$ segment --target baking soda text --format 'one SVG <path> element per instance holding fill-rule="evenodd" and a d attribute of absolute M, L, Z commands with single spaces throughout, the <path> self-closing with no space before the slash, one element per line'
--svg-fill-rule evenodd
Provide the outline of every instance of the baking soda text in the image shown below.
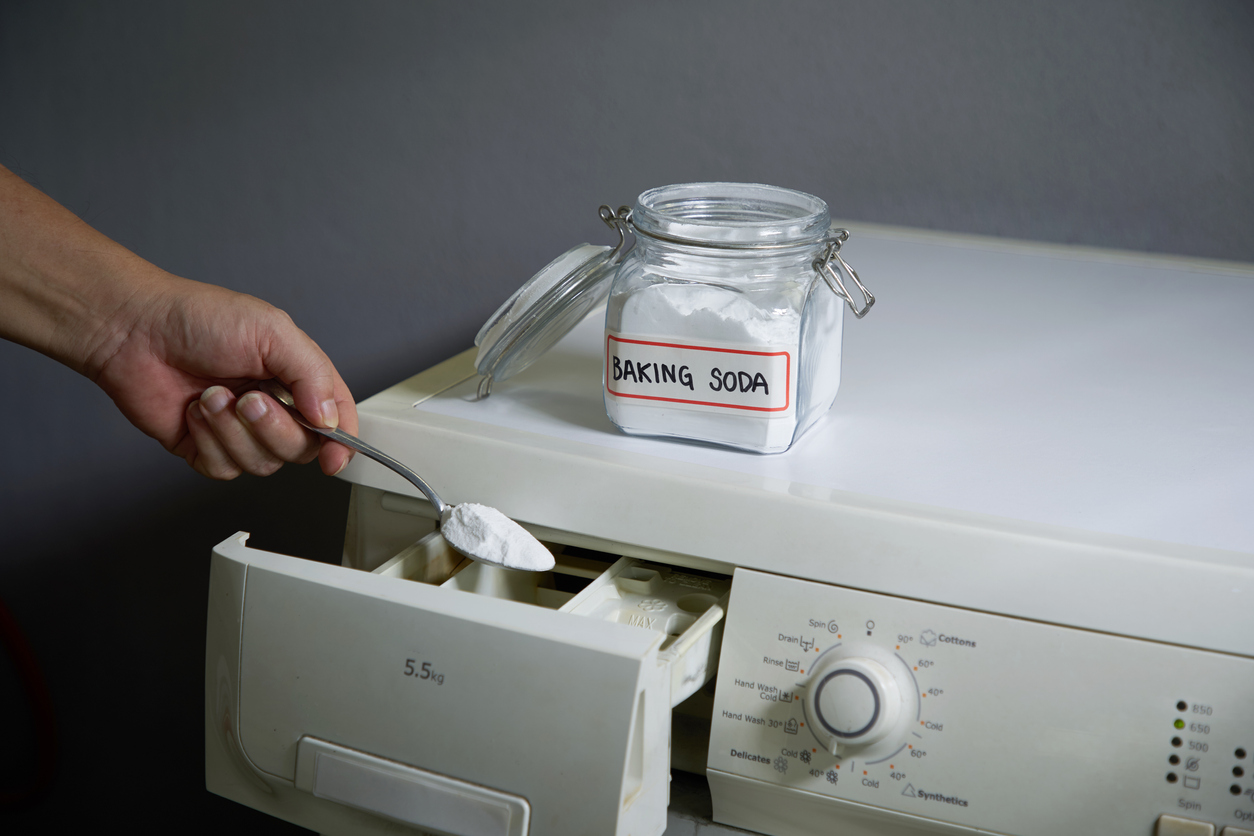
<path fill-rule="evenodd" d="M 610 331 L 606 341 L 606 390 L 611 397 L 718 408 L 730 412 L 786 413 L 791 409 L 794 347 L 790 346 L 775 350 L 770 346 L 744 348 L 630 337 Z"/>
<path fill-rule="evenodd" d="M 622 360 L 615 355 L 612 359 L 612 377 L 613 381 L 628 380 L 641 383 L 677 383 L 691 390 L 695 389 L 692 375 L 688 366 L 682 365 L 677 370 L 675 364 L 643 363 L 634 362 L 630 359 Z"/>

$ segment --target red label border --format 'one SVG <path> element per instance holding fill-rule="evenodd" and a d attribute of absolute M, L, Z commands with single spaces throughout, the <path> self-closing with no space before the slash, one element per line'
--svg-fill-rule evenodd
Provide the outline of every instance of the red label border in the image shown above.
<path fill-rule="evenodd" d="M 605 350 L 605 389 L 616 397 L 716 407 L 720 408 L 759 412 L 785 412 L 791 407 L 791 355 L 788 351 L 768 352 L 710 347 L 641 340 L 626 339 L 607 334 Z M 617 392 L 611 388 L 610 355 L 610 341 L 632 344 L 700 351 L 770 357 L 782 356 L 786 358 L 786 376 L 788 381 L 785 404 L 780 407 L 758 407 L 685 399 L 624 393 Z"/>

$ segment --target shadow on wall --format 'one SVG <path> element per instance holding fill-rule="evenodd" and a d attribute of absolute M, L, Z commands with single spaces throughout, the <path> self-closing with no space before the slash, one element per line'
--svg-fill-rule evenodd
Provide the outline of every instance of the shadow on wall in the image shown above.
<path fill-rule="evenodd" d="M 201 716 L 206 595 L 211 548 L 238 530 L 251 531 L 250 546 L 327 562 L 340 562 L 350 485 L 322 475 L 315 465 L 289 466 L 267 479 L 244 477 L 227 484 L 206 483 L 136 505 L 148 509 L 113 524 L 92 527 L 64 526 L 22 544 L 23 560 L 0 563 L 0 590 L 22 589 L 23 597 L 5 602 L 20 624 L 37 625 L 26 635 L 49 687 L 57 734 L 55 775 L 46 790 L 23 807 L 0 807 L 0 816 L 18 832 L 46 831 L 55 825 L 114 818 L 142 831 L 178 824 L 181 830 L 210 815 L 216 831 L 233 823 L 256 825 L 259 814 L 207 793 L 203 784 L 203 726 L 188 719 Z M 6 720 L 5 744 L 0 750 L 0 792 L 16 790 L 33 776 L 38 758 L 35 715 L 24 694 L 13 657 L 0 654 L 0 707 Z M 306 832 L 270 818 L 267 833 Z"/>

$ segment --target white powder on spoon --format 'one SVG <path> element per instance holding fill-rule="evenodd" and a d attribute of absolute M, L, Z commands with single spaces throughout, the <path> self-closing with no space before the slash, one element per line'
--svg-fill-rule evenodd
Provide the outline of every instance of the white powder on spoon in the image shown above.
<path fill-rule="evenodd" d="M 531 571 L 546 571 L 554 568 L 555 562 L 552 554 L 533 536 L 519 525 L 494 508 L 474 503 L 464 503 L 455 506 L 446 514 L 441 526 L 441 534 L 455 549 L 478 560 L 512 569 Z"/>

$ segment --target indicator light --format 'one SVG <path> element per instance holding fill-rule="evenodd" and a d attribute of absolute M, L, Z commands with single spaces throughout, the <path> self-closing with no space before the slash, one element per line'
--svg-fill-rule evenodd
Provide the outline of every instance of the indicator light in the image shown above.
<path fill-rule="evenodd" d="M 1243 748 L 1239 748 L 1235 750 L 1234 754 L 1237 759 L 1244 759 L 1246 756 L 1246 750 Z"/>
<path fill-rule="evenodd" d="M 1185 725 L 1184 720 L 1180 719 L 1176 719 L 1173 724 L 1176 729 L 1183 729 Z"/>
<path fill-rule="evenodd" d="M 1183 712 L 1187 710 L 1188 706 L 1185 701 L 1182 700 L 1177 702 L 1176 706 L 1178 711 Z"/>
<path fill-rule="evenodd" d="M 1176 783 L 1178 779 L 1177 775 L 1174 773 L 1167 773 L 1166 780 L 1170 783 Z"/>
<path fill-rule="evenodd" d="M 1241 788 L 1238 784 L 1234 784 L 1230 786 L 1230 793 L 1233 795 L 1241 795 Z"/>
<path fill-rule="evenodd" d="M 1177 748 L 1181 746 L 1183 742 L 1181 738 L 1177 737 L 1173 737 L 1171 741 L 1172 746 Z"/>
<path fill-rule="evenodd" d="M 1172 754 L 1169 758 L 1169 763 L 1172 765 L 1178 765 L 1180 761 L 1179 755 Z"/>

